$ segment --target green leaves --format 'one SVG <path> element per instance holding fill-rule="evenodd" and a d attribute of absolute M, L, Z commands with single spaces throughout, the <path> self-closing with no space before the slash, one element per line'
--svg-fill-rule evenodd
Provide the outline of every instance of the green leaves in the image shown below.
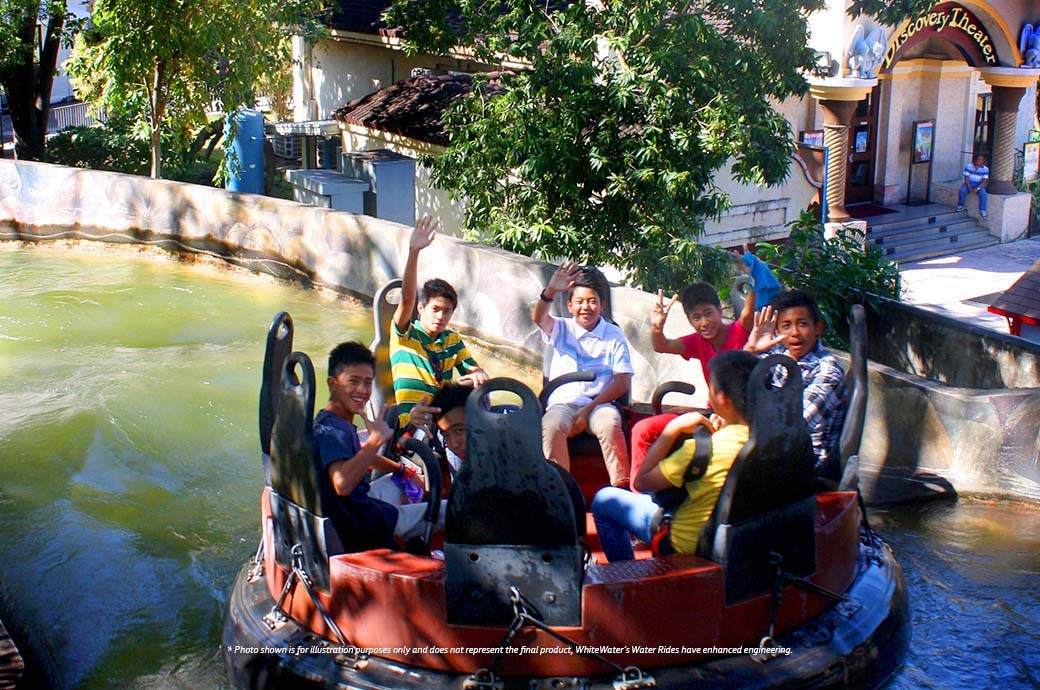
<path fill-rule="evenodd" d="M 466 225 L 472 236 L 524 253 L 551 258 L 563 256 L 620 267 L 639 285 L 675 289 L 725 265 L 696 243 L 707 219 L 716 218 L 728 207 L 728 198 L 715 185 L 715 173 L 727 166 L 739 182 L 770 186 L 786 179 L 793 143 L 789 124 L 771 104 L 807 90 L 803 74 L 814 60 L 807 47 L 806 15 L 822 6 L 820 0 L 705 0 L 696 4 L 648 0 L 561 3 L 397 0 L 386 15 L 391 25 L 403 25 L 412 51 L 439 53 L 454 45 L 471 46 L 491 66 L 507 55 L 530 67 L 504 79 L 505 93 L 489 98 L 476 87 L 469 97 L 457 100 L 447 118 L 451 142 L 446 153 L 430 160 L 435 184 L 467 202 Z"/>
<path fill-rule="evenodd" d="M 317 29 L 322 0 L 159 0 L 98 0 L 94 7 L 93 30 L 78 43 L 68 66 L 78 90 L 92 100 L 104 103 L 113 112 L 127 114 L 149 128 L 152 142 L 153 176 L 160 172 L 162 131 L 182 132 L 206 124 L 206 111 L 212 102 L 219 102 L 227 113 L 254 103 L 257 85 L 274 73 L 292 68 L 285 38 L 292 31 L 315 37 L 323 34 Z"/>
<path fill-rule="evenodd" d="M 898 265 L 887 259 L 876 245 L 866 243 L 865 234 L 852 228 L 845 229 L 833 238 L 825 239 L 822 226 L 806 211 L 792 224 L 789 242 L 783 245 L 763 243 L 758 245 L 760 258 L 778 267 L 779 278 L 789 287 L 806 290 L 815 297 L 827 326 L 824 337 L 829 344 L 848 349 L 848 317 L 852 304 L 861 303 L 868 309 L 876 308 L 877 296 L 898 299 L 901 291 Z"/>

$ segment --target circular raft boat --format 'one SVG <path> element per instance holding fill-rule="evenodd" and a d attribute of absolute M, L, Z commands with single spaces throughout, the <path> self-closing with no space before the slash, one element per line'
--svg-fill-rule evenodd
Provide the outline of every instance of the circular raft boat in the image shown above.
<path fill-rule="evenodd" d="M 467 459 L 452 483 L 443 537 L 433 558 L 386 549 L 346 554 L 322 507 L 311 434 L 315 396 L 313 370 L 307 357 L 291 350 L 291 320 L 286 316 L 272 326 L 261 396 L 261 437 L 268 483 L 261 495 L 262 543 L 254 560 L 242 567 L 231 592 L 224 621 L 223 643 L 232 685 L 237 688 L 580 688 L 869 688 L 881 686 L 899 668 L 909 642 L 908 601 L 901 570 L 890 549 L 866 525 L 856 491 L 816 491 L 811 448 L 801 414 L 801 379 L 792 360 L 768 357 L 755 369 L 749 389 L 750 439 L 735 461 L 695 554 L 652 557 L 617 563 L 597 563 L 595 533 L 580 541 L 573 504 L 564 483 L 541 454 L 540 409 L 533 393 L 517 382 L 497 378 L 473 392 L 467 405 Z M 503 390 L 520 400 L 516 409 L 504 414 L 486 405 L 489 393 Z M 771 383 L 776 366 L 789 368 L 784 386 Z M 434 494 L 427 517 L 434 523 L 439 502 Z"/>

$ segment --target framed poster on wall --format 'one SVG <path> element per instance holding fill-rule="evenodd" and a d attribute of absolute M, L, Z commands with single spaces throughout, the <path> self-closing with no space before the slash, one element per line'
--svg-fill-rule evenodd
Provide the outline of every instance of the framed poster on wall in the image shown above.
<path fill-rule="evenodd" d="M 1038 176 L 1038 165 L 1040 165 L 1040 141 L 1026 142 L 1023 151 L 1023 182 L 1030 182 L 1036 180 Z"/>
<path fill-rule="evenodd" d="M 912 138 L 912 163 L 916 164 L 928 162 L 932 159 L 934 127 L 934 119 L 913 121 Z"/>

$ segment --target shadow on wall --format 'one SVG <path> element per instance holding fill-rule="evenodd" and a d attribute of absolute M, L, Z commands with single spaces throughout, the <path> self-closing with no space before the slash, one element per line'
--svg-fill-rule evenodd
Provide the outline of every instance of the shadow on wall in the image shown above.
<path fill-rule="evenodd" d="M 891 300 L 884 300 L 878 313 L 868 312 L 868 355 L 871 361 L 867 419 L 861 457 L 864 494 L 873 501 L 890 501 L 940 494 L 969 493 L 1004 494 L 1040 501 L 1040 345 L 1008 335 L 999 334 Z"/>
<path fill-rule="evenodd" d="M 868 310 L 869 358 L 898 370 L 958 387 L 975 389 L 1016 388 L 1040 388 L 1040 343 L 1033 343 L 1011 335 L 1001 334 L 892 300 L 882 299 L 882 306 L 878 312 Z"/>

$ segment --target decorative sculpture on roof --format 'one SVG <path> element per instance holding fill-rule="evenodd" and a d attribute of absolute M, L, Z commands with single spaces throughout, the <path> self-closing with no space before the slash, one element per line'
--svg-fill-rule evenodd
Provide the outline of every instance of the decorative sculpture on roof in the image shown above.
<path fill-rule="evenodd" d="M 887 45 L 887 36 L 884 30 L 879 27 L 875 28 L 868 33 L 862 23 L 855 28 L 846 53 L 846 61 L 849 71 L 849 76 L 862 79 L 873 79 L 877 77 L 876 70 L 881 66 Z"/>
<path fill-rule="evenodd" d="M 1020 37 L 1020 50 L 1024 63 L 1019 67 L 1030 69 L 1040 69 L 1040 24 L 1035 29 L 1033 25 L 1028 23 L 1023 25 L 1022 31 Z"/>

